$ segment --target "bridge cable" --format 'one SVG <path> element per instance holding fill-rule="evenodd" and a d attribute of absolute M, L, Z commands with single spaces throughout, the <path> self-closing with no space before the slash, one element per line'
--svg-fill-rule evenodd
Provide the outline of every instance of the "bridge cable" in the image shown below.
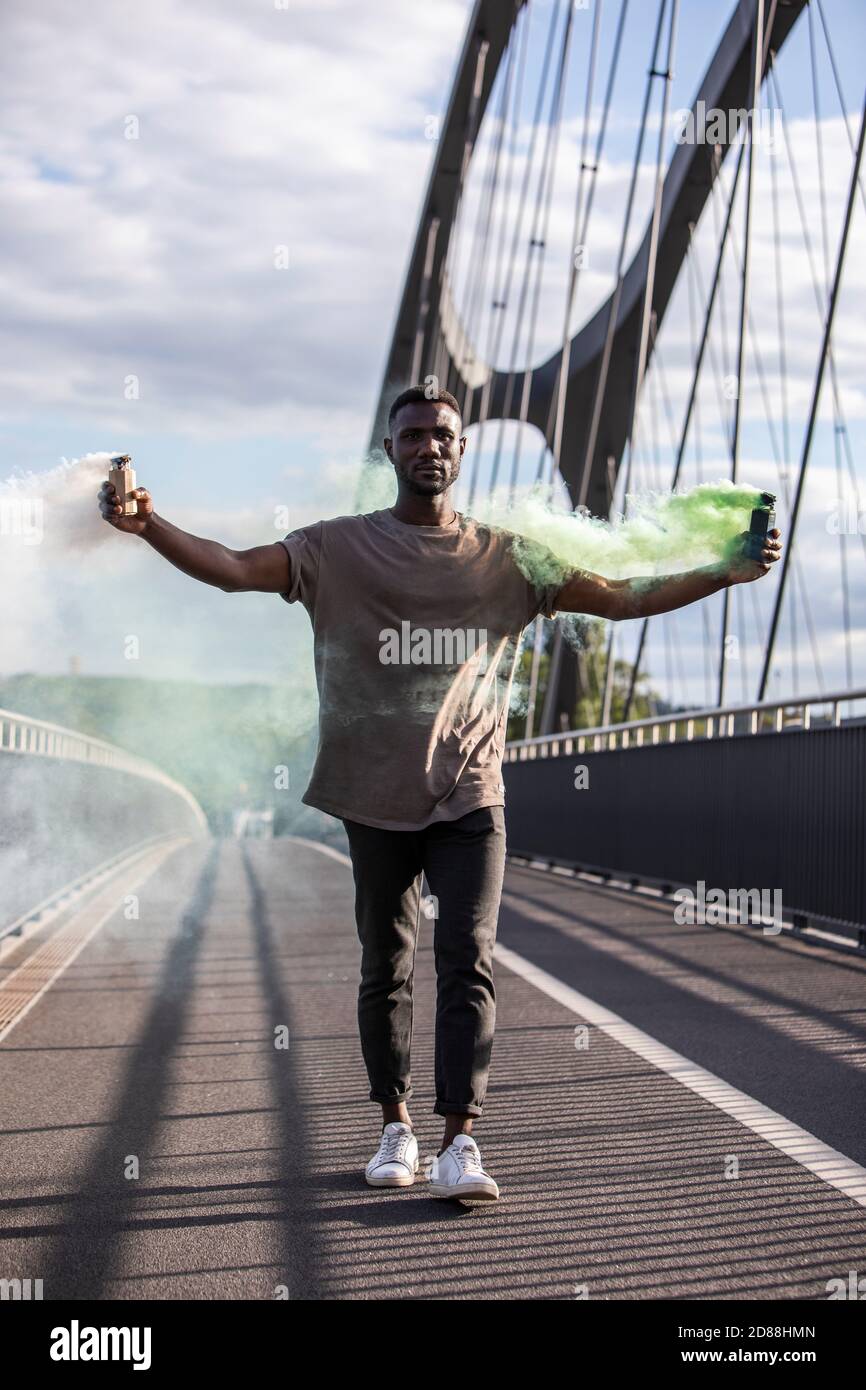
<path fill-rule="evenodd" d="M 547 184 L 542 215 L 540 206 L 536 206 L 536 217 L 525 267 L 525 276 L 519 318 L 523 312 L 523 295 L 529 291 L 529 282 L 534 268 L 534 282 L 526 346 L 522 355 L 527 365 L 523 372 L 523 383 L 518 421 L 523 426 L 527 420 L 534 369 L 532 364 L 535 348 L 535 339 L 540 311 L 540 300 L 547 247 L 561 129 L 571 42 L 573 10 L 569 8 L 566 30 L 562 40 L 561 61 L 557 78 L 555 119 L 551 117 L 546 153 L 547 165 Z M 519 429 L 515 433 L 515 439 L 509 488 L 509 500 L 513 501 L 516 489 L 523 431 Z M 506 414 L 510 408 L 513 374 L 509 374 Z M 537 252 L 533 268 L 531 253 L 533 249 Z M 518 333 L 516 329 L 514 343 L 516 355 Z M 497 448 L 501 447 L 503 435 L 501 431 Z"/>
<path fill-rule="evenodd" d="M 783 463 L 776 431 L 773 424 L 772 411 L 766 374 L 756 326 L 750 306 L 748 317 L 748 326 L 752 347 L 756 374 L 765 415 L 771 449 L 786 507 L 790 507 L 791 493 L 787 470 Z M 800 585 L 802 605 L 810 638 L 813 659 L 819 690 L 824 691 L 824 681 L 810 600 L 800 557 L 796 555 L 793 560 L 795 571 L 795 578 Z M 739 274 L 740 260 L 736 232 L 732 223 L 730 230 L 731 256 L 736 270 Z M 749 587 L 754 594 L 755 585 Z"/>
<path fill-rule="evenodd" d="M 614 291 L 610 301 L 604 347 L 595 385 L 591 423 L 585 452 L 578 499 L 578 506 L 585 503 L 592 460 L 595 449 L 606 386 L 608 369 L 624 277 L 623 272 L 625 253 L 633 209 L 637 178 L 647 125 L 649 105 L 651 97 L 666 4 L 666 0 L 660 0 L 651 64 L 647 77 L 637 145 L 635 150 L 616 269 Z"/>
<path fill-rule="evenodd" d="M 559 62 L 549 117 L 541 172 L 539 178 L 529 246 L 526 256 L 506 384 L 505 401 L 501 416 L 490 482 L 491 495 L 496 485 L 504 438 L 505 422 L 510 413 L 520 341 L 533 267 L 532 254 L 535 249 L 535 278 L 524 359 L 528 364 L 524 371 L 518 425 L 526 424 L 533 373 L 532 360 L 540 307 L 540 299 L 552 205 L 571 43 L 573 10 L 570 4 L 560 45 Z M 536 627 L 526 724 L 532 727 L 537 696 L 537 663 L 534 655 L 545 626 L 539 622 Z M 523 431 L 518 428 L 515 437 L 509 486 L 509 502 L 515 497 Z M 552 697 L 556 692 L 550 676 L 558 683 L 559 660 L 554 661 L 552 654 L 547 693 Z"/>
<path fill-rule="evenodd" d="M 692 380 L 677 452 L 671 487 L 672 491 L 676 489 L 682 467 L 692 416 L 697 406 L 699 385 L 705 352 L 709 351 L 717 378 L 718 372 L 710 332 L 710 327 L 717 294 L 721 282 L 723 257 L 732 216 L 734 195 L 742 166 L 744 146 L 741 145 L 723 233 L 718 240 L 718 248 L 710 294 L 706 302 L 700 343 L 692 370 Z M 641 624 L 636 656 L 623 714 L 623 721 L 628 722 L 640 664 L 647 635 L 649 619 L 645 617 Z M 700 284 L 697 258 L 693 250 L 695 224 L 690 224 L 689 252 L 691 256 L 693 273 L 698 283 L 700 295 L 704 298 L 703 288 Z M 728 425 L 721 402 L 722 396 L 717 395 L 723 434 L 727 437 Z M 715 177 L 711 196 L 715 199 Z M 714 156 L 714 162 L 718 172 L 718 160 Z"/>
<path fill-rule="evenodd" d="M 815 267 L 812 246 L 801 188 L 793 155 L 793 146 L 788 134 L 786 111 L 776 70 L 774 64 L 769 71 L 769 77 L 774 89 L 774 99 L 781 114 L 785 147 L 798 211 L 803 242 L 807 255 L 814 295 L 820 319 L 824 317 L 826 304 L 821 292 L 818 275 Z M 833 393 L 834 407 L 838 412 L 842 427 L 842 436 L 847 459 L 850 479 L 858 510 L 862 510 L 859 487 L 843 405 L 839 391 L 834 352 L 832 342 L 828 342 L 828 352 L 831 384 Z M 861 533 L 862 547 L 866 558 L 866 535 Z"/>
<path fill-rule="evenodd" d="M 694 224 L 690 224 L 686 260 L 690 342 L 690 349 L 693 359 L 697 349 L 697 289 L 694 262 Z M 708 608 L 706 604 L 701 604 L 700 609 L 703 621 L 704 635 L 703 653 L 704 657 L 704 708 L 709 707 L 711 700 L 711 684 L 712 680 L 710 656 L 711 640 Z M 698 398 L 694 403 L 694 413 L 695 427 L 693 440 L 696 476 L 698 484 L 703 483 L 703 441 L 701 417 Z"/>
<path fill-rule="evenodd" d="M 581 266 L 575 254 L 575 248 L 585 246 L 612 101 L 614 85 L 618 67 L 629 0 L 622 0 L 613 48 L 604 100 L 592 164 L 587 164 L 586 156 L 592 111 L 592 97 L 603 4 L 600 0 L 595 8 L 593 32 L 587 81 L 580 158 L 580 166 L 570 247 L 569 283 L 563 326 L 561 359 L 549 409 L 544 443 L 540 452 L 537 480 L 541 480 L 547 441 L 551 441 L 550 487 L 560 460 L 572 342 L 570 327 L 573 319 Z M 591 174 L 584 210 L 583 202 L 587 171 Z"/>
<path fill-rule="evenodd" d="M 473 328 L 484 283 L 484 277 L 479 267 L 486 266 L 493 216 L 499 184 L 500 165 L 506 127 L 516 44 L 511 43 L 507 48 L 503 78 L 499 85 L 499 100 L 487 162 L 478 197 L 478 208 L 468 251 L 465 255 L 466 266 L 461 292 L 455 282 L 453 291 L 448 280 L 442 290 L 449 295 L 456 320 L 458 304 L 463 303 L 464 295 L 469 295 L 459 347 L 465 353 L 472 343 L 481 341 L 481 336 L 475 336 Z M 460 363 L 451 362 L 445 388 L 451 390 L 451 370 L 455 373 L 455 391 L 459 388 L 460 368 L 475 362 L 475 357 L 464 355 Z M 464 417 L 471 413 L 474 386 L 469 384 L 463 409 Z M 445 334 L 440 310 L 438 317 L 438 330 L 444 342 Z M 476 454 L 473 458 L 473 489 L 478 463 Z M 518 74 L 518 87 L 522 77 Z"/>
<path fill-rule="evenodd" d="M 830 285 L 829 236 L 827 221 L 827 203 L 823 140 L 821 128 L 819 92 L 813 12 L 811 4 L 807 10 L 813 99 L 813 107 L 819 188 L 821 240 L 824 269 L 824 292 L 829 295 Z M 844 526 L 840 524 L 838 538 L 845 655 L 846 689 L 853 689 L 853 671 L 851 638 L 850 607 L 846 537 Z M 834 397 L 833 408 L 833 443 L 838 506 L 844 506 L 840 430 L 840 423 Z"/>
<path fill-rule="evenodd" d="M 519 348 L 532 272 L 533 251 L 538 251 L 537 264 L 542 268 L 551 207 L 556 156 L 561 125 L 562 103 L 565 87 L 565 75 L 570 45 L 573 10 L 569 5 L 563 37 L 560 42 L 558 67 L 551 102 L 541 168 L 539 174 L 529 241 L 515 319 L 509 364 L 506 379 L 504 407 L 500 415 L 489 489 L 491 496 L 497 483 L 506 423 L 511 407 Z M 531 354 L 537 320 L 538 306 L 537 297 L 531 312 L 527 353 Z M 522 406 L 520 423 L 525 423 L 525 414 Z M 514 487 L 513 480 L 509 496 L 513 498 Z M 515 244 L 515 264 L 518 249 Z"/>
<path fill-rule="evenodd" d="M 663 77 L 662 113 L 657 147 L 655 184 L 638 347 L 632 391 L 628 437 L 630 442 L 623 503 L 623 516 L 627 513 L 634 442 L 639 420 L 641 391 L 646 364 L 646 357 L 658 246 L 658 236 L 664 180 L 663 171 L 668 107 L 679 0 L 672 0 L 668 32 L 666 66 L 661 72 L 657 67 L 659 43 L 667 0 L 661 0 L 651 68 L 648 73 L 640 133 L 629 193 L 629 200 L 617 271 L 617 283 L 608 323 L 603 360 L 601 365 L 581 483 L 580 503 L 584 503 L 600 420 L 601 405 L 605 394 L 609 361 L 624 278 L 623 269 L 628 228 L 630 222 L 639 157 L 646 129 L 653 81 L 656 76 Z M 602 716 L 603 725 L 610 722 L 615 664 L 616 623 L 610 623 Z"/>
<path fill-rule="evenodd" d="M 786 506 L 790 506 L 790 486 L 785 468 L 783 468 L 778 441 L 773 422 L 771 405 L 759 339 L 751 308 L 749 308 L 748 325 L 757 377 L 766 420 L 771 448 Z M 824 690 L 824 679 L 809 596 L 800 557 L 796 555 L 793 561 L 795 568 L 795 579 L 799 584 L 801 592 L 801 601 L 809 634 L 814 666 L 819 689 Z M 740 274 L 741 265 L 735 227 L 732 219 L 726 231 L 730 241 L 730 252 L 736 274 Z M 707 347 L 718 374 L 712 338 Z M 719 187 L 724 190 L 724 174 L 719 168 Z M 736 184 L 736 172 L 729 205 L 732 205 Z"/>
<path fill-rule="evenodd" d="M 477 446 L 480 453 L 485 426 L 488 422 L 495 363 L 499 356 L 510 291 L 520 245 L 522 224 L 526 206 L 538 132 L 548 79 L 558 19 L 561 11 L 561 0 L 556 0 L 556 7 L 552 12 L 538 90 L 529 146 L 524 162 L 524 174 L 521 183 L 504 281 L 499 278 L 505 255 L 507 232 L 508 193 L 506 198 L 501 228 L 500 249 L 494 281 L 494 296 L 490 321 L 490 331 L 485 357 L 491 372 L 482 389 Z M 515 151 L 519 126 L 515 118 L 513 125 Z M 509 161 L 507 176 L 508 192 L 510 192 L 511 169 L 513 161 Z"/>
<path fill-rule="evenodd" d="M 821 0 L 816 0 L 819 16 L 821 21 L 833 76 L 843 118 L 843 122 L 852 156 L 855 152 L 854 136 L 848 121 L 848 111 L 842 88 L 833 48 Z M 865 211 L 866 209 L 866 191 L 860 178 L 858 177 L 858 186 Z"/>
<path fill-rule="evenodd" d="M 652 358 L 655 370 L 654 375 L 657 373 L 671 450 L 675 455 L 677 446 L 677 439 L 671 399 L 667 384 L 667 378 L 662 349 L 656 339 L 657 327 L 654 318 Z M 689 708 L 689 703 L 686 678 L 683 672 L 681 680 L 684 698 L 684 708 Z M 709 641 L 709 627 L 706 605 L 702 605 L 701 610 L 704 621 L 705 635 Z M 682 664 L 682 651 L 677 634 L 675 651 L 678 663 Z M 662 475 L 659 467 L 658 490 L 662 490 Z M 668 616 L 676 619 L 676 612 L 672 611 Z M 669 491 L 674 492 L 674 486 L 672 482 Z M 674 633 L 678 628 L 674 623 Z"/>
<path fill-rule="evenodd" d="M 651 315 L 651 329 L 650 333 L 653 368 L 647 375 L 647 391 L 650 421 L 649 431 L 652 455 L 652 469 L 648 468 L 651 460 L 647 457 L 647 472 L 651 488 L 659 493 L 663 490 L 660 453 L 659 424 L 659 397 L 661 393 L 662 371 L 662 361 L 656 340 L 658 331 L 657 315 L 654 311 Z M 675 666 L 683 703 L 687 704 L 687 684 L 683 663 L 677 614 L 673 611 L 663 616 L 671 620 L 661 624 L 666 650 L 666 664 Z M 670 703 L 675 705 L 673 680 L 668 676 Z"/>
<path fill-rule="evenodd" d="M 751 265 L 752 213 L 756 148 L 754 124 L 759 106 L 765 44 L 764 23 L 764 0 L 755 0 L 754 40 L 752 46 L 749 104 L 746 115 L 747 157 L 744 221 L 744 240 L 741 277 L 736 382 L 736 394 L 734 402 L 734 430 L 731 455 L 731 482 L 736 486 L 738 475 L 746 341 L 748 328 L 749 285 Z M 722 595 L 722 613 L 717 702 L 719 708 L 724 708 L 727 670 L 727 642 L 730 601 L 730 587 L 724 587 Z M 774 4 L 768 29 L 770 33 L 775 8 Z"/>
<path fill-rule="evenodd" d="M 769 162 L 773 232 L 774 270 L 778 345 L 778 365 L 780 389 L 780 410 L 782 425 L 782 467 L 777 463 L 780 479 L 784 484 L 786 508 L 790 506 L 788 475 L 790 455 L 790 433 L 788 379 L 780 222 L 778 152 L 776 142 L 772 141 Z M 796 607 L 796 585 L 790 606 L 790 626 L 789 631 L 792 655 L 793 692 L 796 697 L 800 690 L 798 629 Z M 771 51 L 770 64 L 775 63 L 775 53 Z M 799 564 L 796 572 L 802 580 Z M 771 445 L 775 441 L 771 432 Z"/>
<path fill-rule="evenodd" d="M 804 440 L 796 494 L 789 525 L 790 535 L 789 544 L 784 553 L 781 576 L 778 587 L 758 699 L 763 699 L 772 658 L 796 525 L 798 518 L 825 368 L 841 281 L 842 272 L 858 182 L 866 131 L 866 93 L 864 96 L 858 142 L 848 194 L 843 228 L 837 257 L 834 277 L 822 340 L 821 350 L 814 384 L 808 423 Z"/>
<path fill-rule="evenodd" d="M 732 444 L 732 481 L 735 481 L 739 454 L 739 438 L 745 345 L 750 337 L 756 365 L 760 360 L 759 338 L 753 321 L 748 295 L 749 261 L 749 240 L 751 232 L 752 175 L 755 145 L 754 129 L 762 108 L 762 77 L 768 60 L 770 40 L 775 19 L 777 0 L 772 0 L 771 10 L 765 24 L 760 4 L 756 7 L 755 32 L 752 60 L 752 106 L 749 126 L 748 175 L 746 198 L 744 250 L 741 265 L 737 256 L 736 237 L 733 220 L 730 229 L 732 260 L 741 277 L 740 332 L 736 378 L 737 390 L 734 403 L 734 432 Z M 738 587 L 733 602 L 736 613 L 741 682 L 741 698 L 745 704 L 748 698 L 747 646 L 744 629 L 744 598 Z M 725 589 L 722 617 L 722 649 L 720 659 L 719 699 L 721 706 L 727 650 L 725 634 L 727 624 L 729 591 Z M 763 623 L 757 591 L 751 585 L 750 592 L 757 639 L 760 644 Z M 769 402 L 765 399 L 765 412 L 771 439 L 774 435 Z M 764 393 L 763 374 L 759 367 L 759 379 Z"/>
<path fill-rule="evenodd" d="M 572 343 L 570 330 L 576 303 L 581 264 L 576 254 L 577 248 L 585 246 L 610 113 L 629 1 L 624 0 L 620 8 L 592 164 L 587 163 L 587 147 L 591 122 L 593 93 L 603 4 L 600 0 L 595 9 L 586 87 L 579 171 L 569 257 L 569 282 L 564 315 L 559 371 L 555 380 L 537 466 L 536 483 L 542 482 L 548 446 L 550 450 L 549 475 L 547 481 L 548 500 L 552 502 L 554 477 L 560 461 Z M 535 621 L 526 726 L 529 731 L 533 728 L 540 662 L 545 624 L 540 616 Z M 557 623 L 550 660 L 547 688 L 552 698 L 557 690 L 561 663 L 562 625 Z M 547 691 L 541 722 L 546 728 L 548 709 Z M 595 648 L 592 653 L 593 664 L 597 667 L 598 654 Z M 596 688 L 599 684 L 597 668 L 593 673 Z"/>
<path fill-rule="evenodd" d="M 507 211 L 512 193 L 512 179 L 513 161 L 509 154 L 506 158 L 505 185 L 502 200 L 502 215 L 499 219 L 499 230 L 496 236 L 496 250 L 493 262 L 491 288 L 488 292 L 488 280 L 483 267 L 480 276 L 480 292 L 485 290 L 485 317 L 488 334 L 484 334 L 481 316 L 477 336 L 473 330 L 473 341 L 484 343 L 484 359 L 488 367 L 488 374 L 481 389 L 481 405 L 478 414 L 478 437 L 475 441 L 475 453 L 466 510 L 471 510 L 481 464 L 481 448 L 485 421 L 487 417 L 493 372 L 493 342 L 495 338 L 496 294 L 505 254 L 507 231 Z M 513 143 L 520 124 L 520 109 L 523 102 L 523 86 L 530 28 L 530 9 L 527 5 L 524 10 L 520 34 L 520 49 L 517 60 L 517 80 L 514 84 L 514 96 L 510 121 Z M 496 154 L 496 184 L 491 196 L 491 222 L 492 226 L 500 155 L 505 144 L 506 130 L 507 93 L 503 92 L 502 117 L 500 121 L 498 154 Z M 513 55 L 517 45 L 513 35 L 507 53 L 507 77 L 513 72 Z"/>
<path fill-rule="evenodd" d="M 452 281 L 456 284 L 456 272 L 452 275 L 461 239 L 461 232 L 466 219 L 464 197 L 466 178 L 478 134 L 485 67 L 490 45 L 488 40 L 479 35 L 475 39 L 475 70 L 466 118 L 463 151 L 458 175 L 451 229 L 440 265 L 434 340 L 436 344 L 432 357 L 433 374 L 438 384 L 444 374 L 447 383 L 449 363 L 443 330 L 442 315 L 443 296 L 450 291 Z M 440 366 L 440 359 L 444 349 L 444 368 Z"/>
<path fill-rule="evenodd" d="M 721 236 L 717 236 L 717 252 L 710 292 L 706 300 L 701 338 L 692 370 L 692 379 L 681 431 L 671 487 L 675 490 L 680 476 L 693 412 L 697 402 L 698 390 L 705 353 L 709 352 L 717 377 L 718 373 L 710 331 L 712 318 L 717 296 L 721 307 L 722 296 L 718 294 L 722 278 L 723 258 L 732 221 L 734 198 L 743 164 L 745 147 L 741 143 L 726 212 L 725 223 Z M 649 618 L 642 619 L 636 659 L 623 713 L 623 722 L 627 722 L 629 718 L 639 666 L 646 640 Z M 720 175 L 719 145 L 714 146 L 714 165 L 716 172 L 713 178 L 711 201 L 715 209 L 716 183 Z M 700 284 L 698 258 L 693 254 L 692 265 L 703 298 L 703 288 Z M 723 431 L 727 439 L 728 425 L 719 396 L 720 417 Z M 693 248 L 695 225 L 691 223 L 689 249 Z"/>
<path fill-rule="evenodd" d="M 704 318 L 704 328 L 693 371 L 691 388 L 686 410 L 672 486 L 674 491 L 678 480 L 693 411 L 697 414 L 699 396 L 698 387 L 705 349 L 709 352 L 717 382 L 717 400 L 724 433 L 728 427 L 718 387 L 719 371 L 709 327 L 715 300 L 721 277 L 721 265 L 729 231 L 736 261 L 736 242 L 731 220 L 735 194 L 741 169 L 745 145 L 741 143 L 728 205 L 724 229 L 719 236 L 716 191 L 713 187 L 713 215 L 715 220 L 718 249 L 715 271 Z M 751 313 L 748 322 L 753 340 L 757 372 L 777 470 L 787 498 L 789 487 L 786 475 L 781 466 L 767 391 L 766 380 Z M 795 560 L 795 578 L 801 586 L 803 604 L 819 686 L 823 690 L 824 682 L 809 600 L 801 563 L 798 556 Z M 634 693 L 634 685 L 640 666 L 646 635 L 646 626 L 649 620 L 643 620 L 636 661 L 632 670 L 632 683 L 623 716 L 624 720 L 628 720 Z M 705 297 L 699 283 L 699 264 L 694 252 L 692 227 L 692 238 L 689 243 L 688 255 L 692 276 L 689 281 L 690 294 L 693 280 L 697 282 L 701 297 Z M 723 296 L 719 296 L 720 318 L 722 323 L 723 351 L 726 343 Z M 724 179 L 719 177 L 719 187 L 724 190 Z M 709 617 L 704 607 L 705 625 Z"/>
<path fill-rule="evenodd" d="M 509 47 L 505 60 L 504 78 L 500 84 L 498 113 L 487 152 L 487 162 L 480 184 L 475 222 L 469 240 L 469 246 L 463 257 L 466 266 L 459 286 L 456 270 L 453 288 L 448 278 L 442 293 L 448 293 L 455 320 L 458 316 L 456 305 L 464 303 L 464 297 L 468 294 L 468 302 L 462 325 L 463 330 L 459 347 L 465 351 L 470 345 L 470 326 L 474 321 L 477 303 L 483 278 L 478 272 L 478 263 L 485 264 L 497 187 L 513 61 L 513 48 Z M 460 369 L 474 362 L 474 357 L 464 355 L 460 361 L 451 361 L 446 379 L 446 390 L 452 390 L 451 375 L 453 371 L 455 392 L 459 388 Z M 438 329 L 441 340 L 446 339 L 440 312 L 438 319 Z M 467 399 L 470 404 L 474 388 L 470 384 L 467 388 Z M 480 152 L 476 157 L 480 166 Z"/>
<path fill-rule="evenodd" d="M 733 432 L 733 407 L 725 404 L 725 384 L 736 376 L 731 371 L 730 343 L 725 288 L 725 262 L 723 257 L 720 267 L 720 277 L 718 303 L 720 349 L 721 361 L 716 361 L 715 347 L 712 338 L 709 345 L 711 365 L 716 374 L 720 424 L 728 449 L 732 448 Z M 716 238 L 719 234 L 719 216 L 718 199 L 724 197 L 725 188 L 721 147 L 717 143 L 714 147 L 713 156 L 716 166 L 716 171 L 711 189 L 710 206 Z M 736 187 L 731 190 L 732 211 L 730 221 L 726 228 L 725 254 L 729 251 L 728 239 L 733 239 L 734 225 L 733 210 Z M 741 152 L 745 163 L 745 142 L 741 146 Z"/>
<path fill-rule="evenodd" d="M 509 367 L 506 379 L 505 402 L 500 414 L 487 495 L 492 495 L 497 482 L 504 432 L 513 394 L 514 369 L 524 317 L 533 248 L 537 240 L 539 214 L 543 199 L 555 122 L 558 129 L 564 63 L 566 58 L 573 11 L 568 5 L 564 37 L 560 40 L 558 70 L 553 86 L 551 106 L 536 193 L 529 244 L 515 318 Z M 554 37 L 561 7 L 558 2 L 551 21 L 542 79 L 539 84 L 529 148 L 524 163 L 524 174 L 520 193 L 518 214 L 515 220 L 511 253 L 506 284 L 502 296 L 502 310 L 498 323 L 499 331 L 495 354 L 498 359 L 505 330 L 505 318 L 522 242 L 524 216 L 529 203 L 529 190 L 535 163 L 535 150 L 548 82 Z"/>
<path fill-rule="evenodd" d="M 503 445 L 506 420 L 510 413 L 519 348 L 533 268 L 533 250 L 539 253 L 536 257 L 536 286 L 530 310 L 526 360 L 531 361 L 540 306 L 540 292 L 552 203 L 571 40 L 573 11 L 570 4 L 560 42 L 556 77 L 553 89 L 541 168 L 538 178 L 532 224 L 515 321 L 503 407 L 500 417 L 489 486 L 489 495 L 493 494 L 497 481 Z M 521 200 L 521 214 L 515 233 L 512 269 L 516 267 L 519 237 L 533 159 L 535 136 L 540 122 L 551 47 L 547 48 L 545 74 L 539 88 L 539 95 Z M 537 665 L 533 659 L 527 708 L 527 728 L 532 730 L 537 694 Z M 508 500 L 514 499 L 519 461 L 521 432 L 518 428 L 515 440 Z M 519 423 L 525 425 L 528 409 L 531 366 L 523 370 L 524 380 Z M 536 621 L 536 646 L 544 627 Z M 558 8 L 553 20 L 558 19 Z"/>

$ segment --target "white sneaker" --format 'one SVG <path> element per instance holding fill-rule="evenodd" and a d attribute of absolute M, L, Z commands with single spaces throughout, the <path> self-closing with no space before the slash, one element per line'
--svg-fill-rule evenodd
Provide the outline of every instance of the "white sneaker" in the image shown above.
<path fill-rule="evenodd" d="M 402 1122 L 391 1122 L 385 1126 L 378 1151 L 366 1166 L 365 1174 L 368 1185 L 383 1187 L 396 1187 L 413 1185 L 419 1165 L 417 1140 L 410 1126 Z"/>
<path fill-rule="evenodd" d="M 433 1158 L 429 1178 L 431 1196 L 471 1201 L 496 1200 L 499 1196 L 499 1189 L 493 1178 L 484 1171 L 479 1150 L 471 1135 L 458 1134 L 448 1148 L 441 1154 Z"/>

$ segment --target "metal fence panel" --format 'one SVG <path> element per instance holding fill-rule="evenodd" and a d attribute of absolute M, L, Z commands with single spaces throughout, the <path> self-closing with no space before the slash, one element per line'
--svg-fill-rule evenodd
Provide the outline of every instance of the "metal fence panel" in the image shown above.
<path fill-rule="evenodd" d="M 793 912 L 860 925 L 866 923 L 866 726 L 839 727 L 592 752 L 504 763 L 509 852 L 606 869 L 624 877 L 635 876 L 694 886 L 700 879 L 709 887 L 781 890 L 785 917 Z M 587 767 L 588 788 L 575 789 L 575 768 Z"/>

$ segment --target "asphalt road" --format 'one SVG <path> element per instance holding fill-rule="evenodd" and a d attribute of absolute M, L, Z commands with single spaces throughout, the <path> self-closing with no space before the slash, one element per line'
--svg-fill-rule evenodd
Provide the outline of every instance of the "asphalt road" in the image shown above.
<path fill-rule="evenodd" d="M 734 928 L 676 925 L 670 904 L 513 866 L 508 869 L 498 940 L 509 952 L 497 966 L 498 1025 L 485 1115 L 474 1129 L 486 1165 L 501 1187 L 499 1203 L 472 1207 L 430 1199 L 423 1183 L 397 1191 L 368 1189 L 362 1171 L 378 1142 L 379 1110 L 369 1100 L 355 1017 L 359 948 L 353 923 L 351 872 L 339 857 L 292 840 L 187 843 L 137 887 L 138 917 L 118 882 L 104 922 L 0 1043 L 0 1278 L 42 1278 L 44 1299 L 577 1299 L 827 1299 L 827 1281 L 866 1266 L 866 1169 L 866 960 Z M 433 922 L 423 919 L 416 968 L 412 1114 L 423 1157 L 439 1146 L 442 1121 L 433 1114 Z M 99 920 L 95 903 L 57 921 L 0 958 L 0 1000 L 29 977 L 12 974 L 40 948 Z M 846 1157 L 846 1192 L 800 1161 L 813 1151 L 799 1131 Z M 750 1098 L 762 1120 L 756 1125 L 726 1099 L 736 1092 Z M 686 1083 L 683 1057 L 700 1073 L 698 1090 Z M 587 1028 L 575 1001 L 595 1010 Z M 543 969 L 545 987 L 526 976 Z"/>

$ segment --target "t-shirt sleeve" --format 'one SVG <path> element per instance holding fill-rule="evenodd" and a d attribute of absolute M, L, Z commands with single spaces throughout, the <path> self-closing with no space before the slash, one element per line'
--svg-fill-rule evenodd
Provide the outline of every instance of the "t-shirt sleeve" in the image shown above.
<path fill-rule="evenodd" d="M 529 609 L 529 615 L 527 622 L 532 621 L 538 614 L 542 614 L 546 617 L 553 618 L 556 613 L 555 601 L 563 587 L 564 581 L 558 581 L 554 583 L 538 586 L 527 580 Z"/>
<path fill-rule="evenodd" d="M 542 544 L 516 535 L 512 545 L 512 558 L 522 577 L 526 599 L 525 624 L 529 623 L 540 614 L 552 619 L 557 611 L 555 602 L 574 569 Z"/>
<path fill-rule="evenodd" d="M 287 551 L 289 562 L 289 588 L 280 594 L 281 598 L 290 603 L 300 600 L 309 610 L 315 601 L 322 544 L 322 522 L 316 522 L 309 526 L 296 529 L 279 542 Z"/>

